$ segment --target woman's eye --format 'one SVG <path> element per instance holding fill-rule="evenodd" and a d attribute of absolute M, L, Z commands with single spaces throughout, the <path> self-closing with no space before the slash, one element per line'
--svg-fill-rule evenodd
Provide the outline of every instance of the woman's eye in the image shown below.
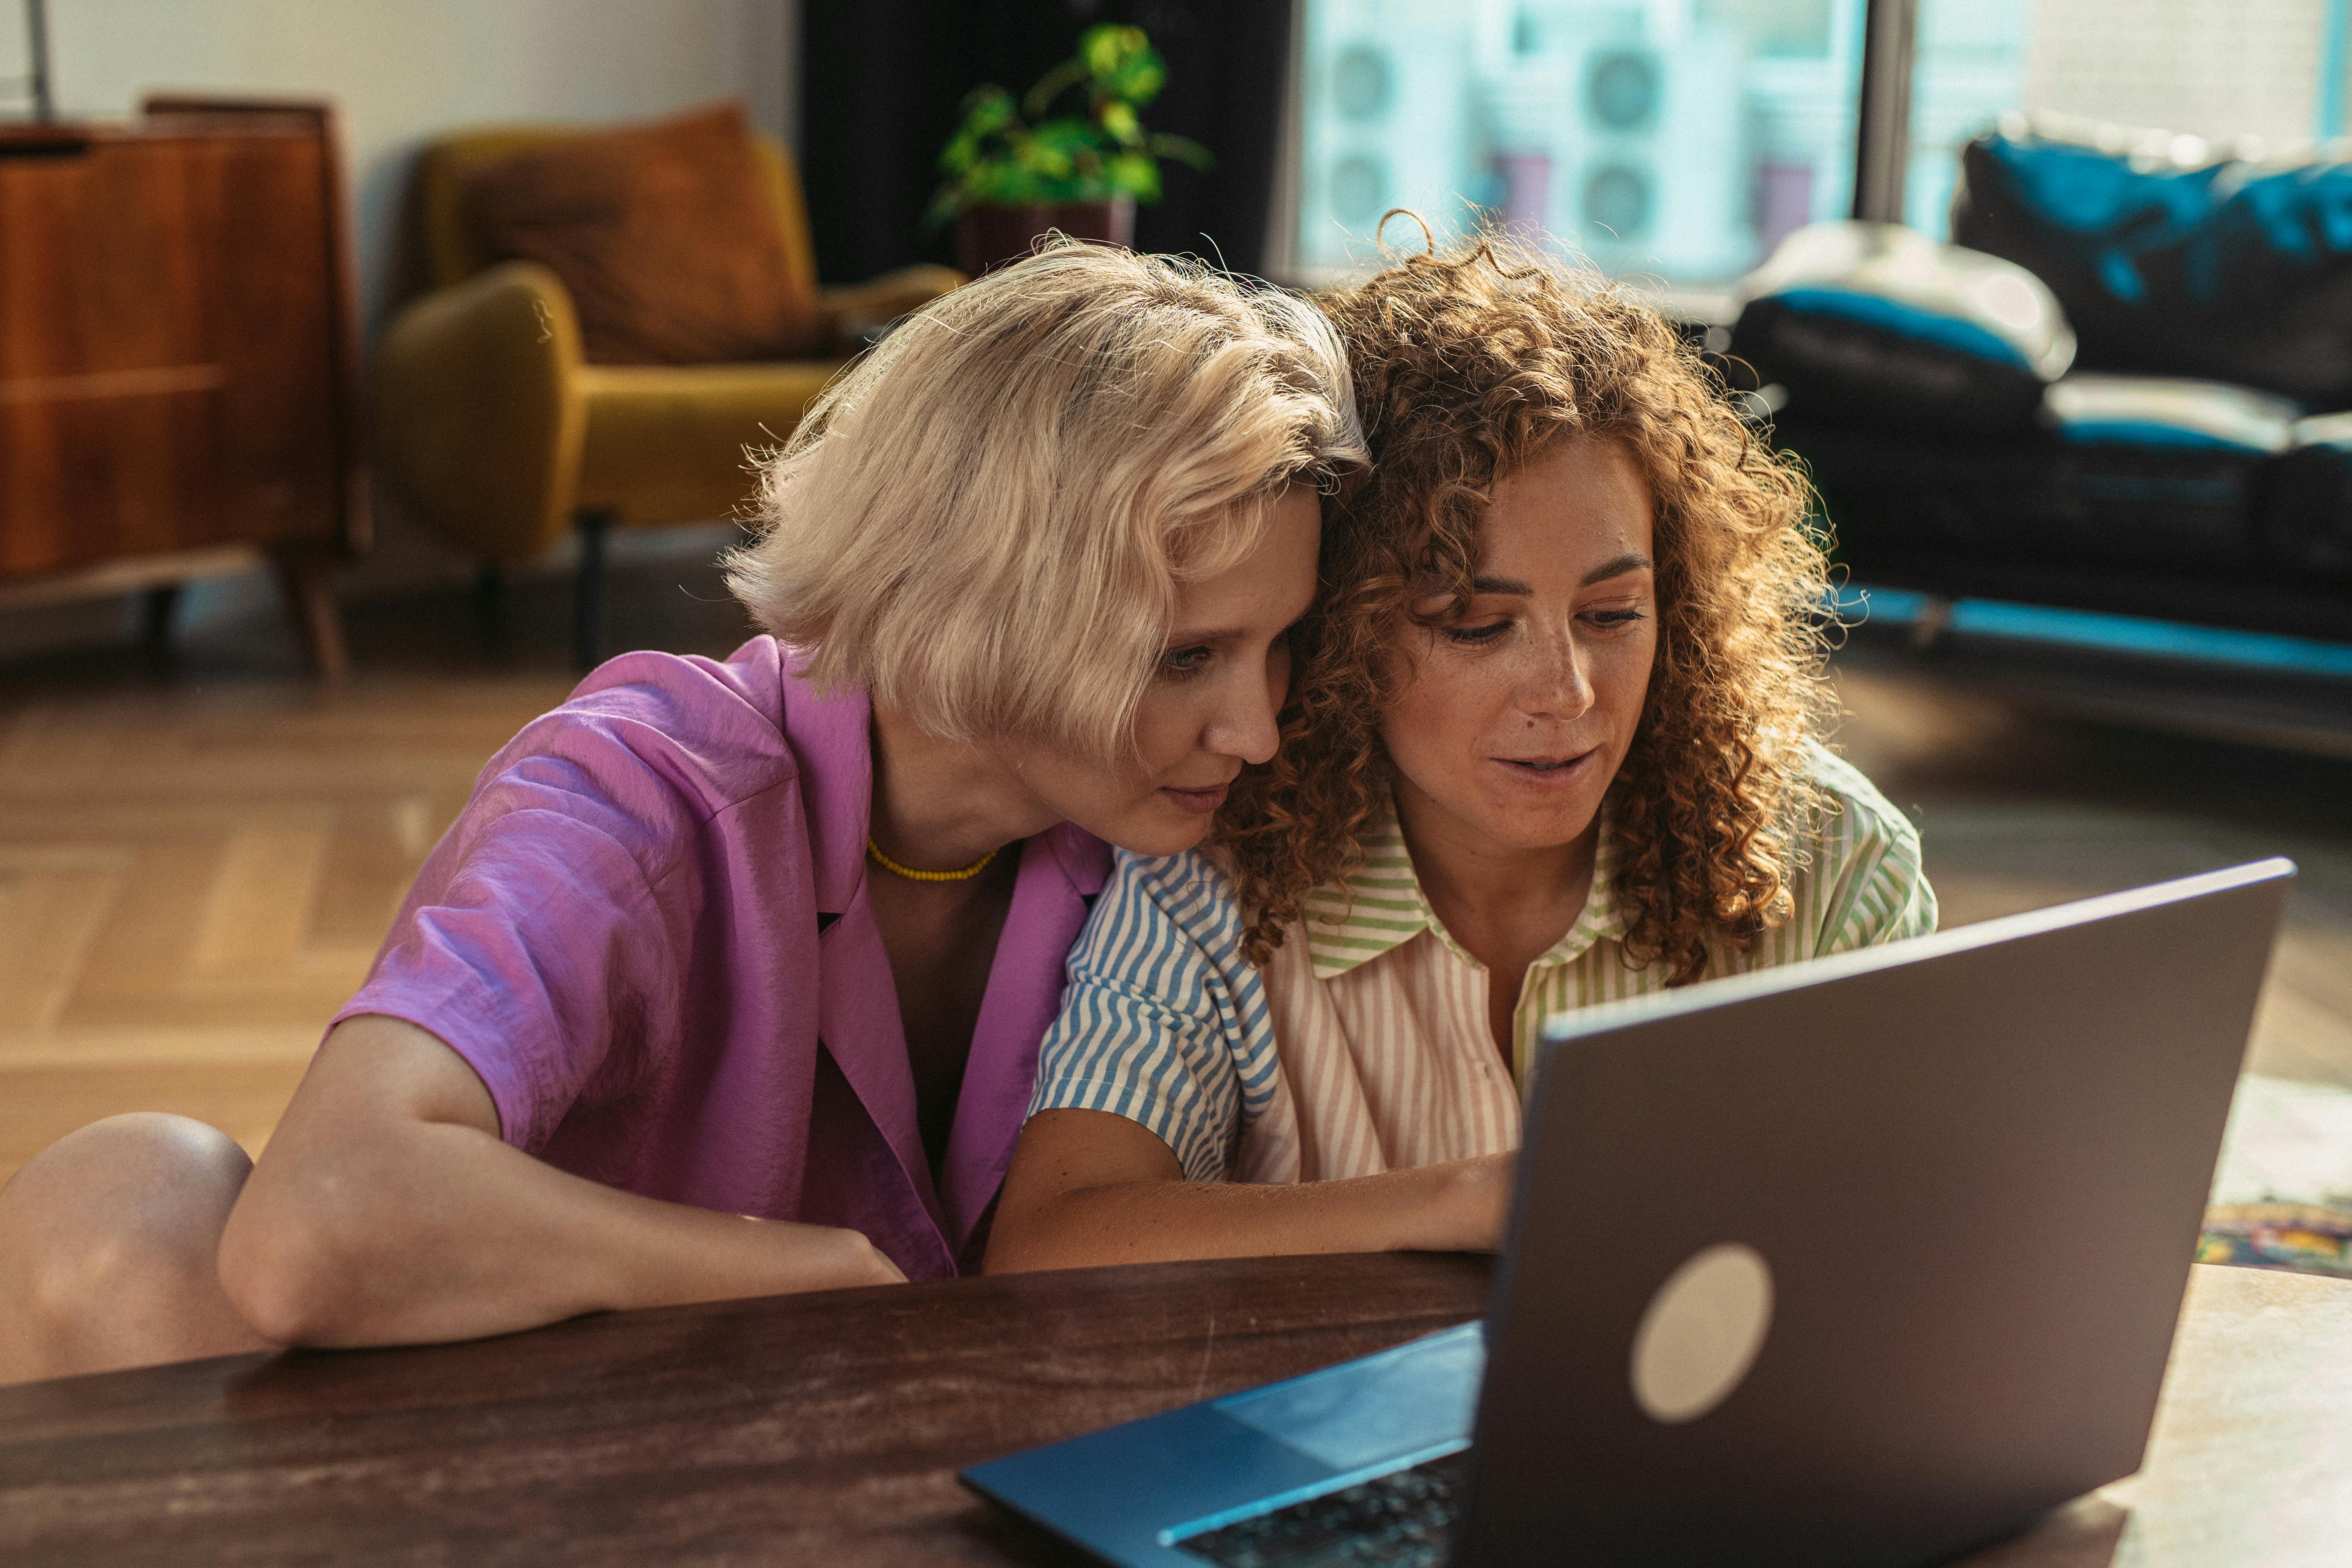
<path fill-rule="evenodd" d="M 1508 631 L 1511 622 L 1505 620 L 1476 626 L 1452 626 L 1444 628 L 1444 635 L 1452 642 L 1459 646 L 1477 646 L 1492 642 Z"/>
<path fill-rule="evenodd" d="M 1213 651 L 1204 646 L 1171 650 L 1163 656 L 1161 663 L 1162 673 L 1173 679 L 1184 679 L 1199 673 L 1212 658 Z"/>
<path fill-rule="evenodd" d="M 1645 618 L 1644 611 L 1632 608 L 1592 611 L 1585 617 L 1595 625 L 1605 629 L 1619 628 Z"/>

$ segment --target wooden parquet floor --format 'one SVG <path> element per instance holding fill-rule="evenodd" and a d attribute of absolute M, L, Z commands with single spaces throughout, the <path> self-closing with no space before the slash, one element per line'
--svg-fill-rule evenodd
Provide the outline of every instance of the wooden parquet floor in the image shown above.
<path fill-rule="evenodd" d="M 152 669 L 128 648 L 0 665 L 0 1181 L 54 1138 L 99 1117 L 133 1110 L 169 1110 L 209 1121 L 258 1152 L 334 1012 L 358 986 L 415 871 L 465 801 L 483 763 L 530 719 L 562 701 L 575 680 L 565 658 L 568 582 L 560 576 L 517 582 L 509 595 L 507 637 L 491 645 L 464 592 L 430 592 L 352 605 L 348 617 L 356 673 L 341 689 L 321 690 L 302 675 L 290 637 L 268 614 L 187 637 L 169 668 Z M 744 622 L 706 560 L 616 563 L 614 642 L 722 655 L 744 636 Z"/>
<path fill-rule="evenodd" d="M 209 1121 L 259 1151 L 329 1018 L 358 984 L 415 868 L 461 805 L 480 766 L 525 721 L 562 700 L 572 681 L 564 661 L 564 582 L 517 584 L 506 651 L 486 649 L 464 594 L 450 592 L 354 606 L 351 629 L 357 676 L 341 691 L 313 689 L 276 623 L 262 619 L 191 638 L 172 672 L 151 673 L 126 651 L 0 667 L 0 1179 L 65 1131 L 122 1110 L 170 1110 Z M 2352 763 L 2085 723 L 1866 645 L 1841 658 L 1848 753 L 1921 824 L 1928 867 L 1949 925 L 2278 852 L 2304 867 L 2249 1065 L 2276 1078 L 2352 1088 Z M 615 644 L 722 654 L 742 637 L 742 622 L 706 564 L 625 568 L 615 584 Z"/>
<path fill-rule="evenodd" d="M 2248 1048 L 2249 1072 L 2352 1089 L 2352 763 L 2340 755 L 2296 753 L 2073 720 L 2021 700 L 2011 671 L 1987 690 L 1962 669 L 1929 668 L 1869 646 L 1850 649 L 1835 671 L 1849 717 L 1839 735 L 1849 757 L 1919 824 L 1926 863 L 1948 927 L 2274 856 L 2291 857 L 2299 868 Z M 2345 735 L 2352 738 L 2352 689 L 2345 690 Z"/>
<path fill-rule="evenodd" d="M 316 693 L 297 679 L 218 689 L 159 689 L 25 702 L 0 728 L 0 1173 L 81 1121 L 131 1107 L 181 1111 L 215 1122 L 253 1149 L 262 1143 L 331 1013 L 358 985 L 411 877 L 463 802 L 482 763 L 529 718 L 561 700 L 569 682 L 542 676 L 362 681 L 340 692 Z"/>

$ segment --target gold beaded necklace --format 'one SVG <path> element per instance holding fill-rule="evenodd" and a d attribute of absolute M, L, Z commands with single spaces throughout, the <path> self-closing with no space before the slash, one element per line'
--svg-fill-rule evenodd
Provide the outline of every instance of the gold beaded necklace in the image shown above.
<path fill-rule="evenodd" d="M 888 857 L 869 834 L 866 844 L 869 857 L 885 868 L 900 877 L 916 881 L 934 883 L 967 880 L 977 876 L 988 867 L 1003 847 L 992 848 L 969 866 L 959 869 L 933 871 L 917 869 L 904 865 Z"/>

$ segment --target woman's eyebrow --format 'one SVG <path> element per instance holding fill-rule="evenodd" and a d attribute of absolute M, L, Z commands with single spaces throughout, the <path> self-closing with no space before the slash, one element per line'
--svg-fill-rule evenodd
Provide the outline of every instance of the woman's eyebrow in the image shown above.
<path fill-rule="evenodd" d="M 1605 580 L 1630 573 L 1652 568 L 1654 563 L 1649 557 L 1638 552 L 1628 552 L 1601 564 L 1587 574 L 1580 581 L 1579 586 L 1588 586 Z"/>
<path fill-rule="evenodd" d="M 1584 575 L 1578 586 L 1586 586 L 1633 572 L 1651 569 L 1654 564 L 1650 558 L 1638 552 L 1628 552 L 1604 563 Z M 1473 577 L 1470 586 L 1473 594 L 1506 596 L 1532 596 L 1536 590 L 1528 584 L 1521 580 L 1481 574 Z"/>

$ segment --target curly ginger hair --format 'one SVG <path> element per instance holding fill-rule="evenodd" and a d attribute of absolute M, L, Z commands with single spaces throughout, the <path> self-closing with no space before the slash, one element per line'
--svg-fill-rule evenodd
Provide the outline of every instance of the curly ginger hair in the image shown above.
<path fill-rule="evenodd" d="M 1727 402 L 1723 383 L 1670 323 L 1621 289 L 1492 234 L 1400 261 L 1362 284 L 1319 300 L 1344 337 L 1374 467 L 1334 497 L 1327 521 L 1321 604 L 1295 635 L 1295 673 L 1276 758 L 1241 775 L 1217 826 L 1248 916 L 1244 952 L 1264 964 L 1318 884 L 1345 881 L 1362 860 L 1359 837 L 1383 809 L 1391 775 L 1379 730 L 1407 674 L 1394 655 L 1401 628 L 1458 620 L 1469 605 L 1479 523 L 1497 479 L 1559 441 L 1587 436 L 1615 443 L 1632 458 L 1652 498 L 1657 628 L 1655 660 L 1636 735 L 1606 798 L 1628 963 L 1668 964 L 1672 985 L 1698 979 L 1718 943 L 1744 949 L 1792 911 L 1788 885 L 1819 797 L 1804 753 L 1830 710 L 1824 676 L 1826 561 L 1806 525 L 1810 492 L 1801 472 L 1751 435 Z"/>

